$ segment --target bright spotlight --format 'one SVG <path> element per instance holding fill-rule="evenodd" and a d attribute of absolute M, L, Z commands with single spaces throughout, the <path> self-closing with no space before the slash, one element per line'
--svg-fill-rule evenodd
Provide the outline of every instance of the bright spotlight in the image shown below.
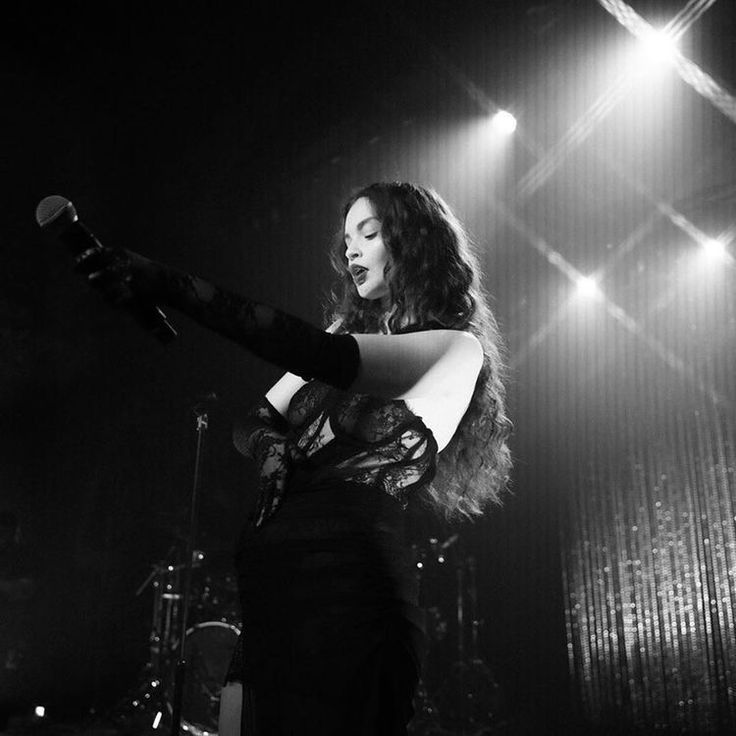
<path fill-rule="evenodd" d="M 587 300 L 596 300 L 601 298 L 602 294 L 596 280 L 591 277 L 582 277 L 582 276 L 577 279 L 577 294 L 581 297 Z"/>
<path fill-rule="evenodd" d="M 659 66 L 674 61 L 677 55 L 677 48 L 674 37 L 667 32 L 650 28 L 639 37 L 642 44 L 642 50 L 644 58 L 653 64 Z"/>
<path fill-rule="evenodd" d="M 45 706 L 39 705 L 34 707 L 34 714 L 36 718 L 44 718 L 46 714 L 46 711 Z"/>
<path fill-rule="evenodd" d="M 702 243 L 703 252 L 706 258 L 710 261 L 714 261 L 725 260 L 727 253 L 724 243 L 718 239 L 708 239 Z"/>
<path fill-rule="evenodd" d="M 500 133 L 504 135 L 509 135 L 515 131 L 517 124 L 515 117 L 510 113 L 504 110 L 500 110 L 491 118 L 491 126 L 493 131 Z"/>

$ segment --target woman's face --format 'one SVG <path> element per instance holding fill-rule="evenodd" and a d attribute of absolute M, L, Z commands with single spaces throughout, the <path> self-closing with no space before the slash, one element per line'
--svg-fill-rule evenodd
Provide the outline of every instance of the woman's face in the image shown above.
<path fill-rule="evenodd" d="M 381 232 L 381 224 L 369 199 L 361 196 L 350 208 L 345 219 L 344 228 L 344 237 L 348 266 L 360 297 L 370 300 L 382 299 L 389 295 L 389 286 L 385 279 L 385 268 L 389 261 L 389 254 L 384 244 Z"/>

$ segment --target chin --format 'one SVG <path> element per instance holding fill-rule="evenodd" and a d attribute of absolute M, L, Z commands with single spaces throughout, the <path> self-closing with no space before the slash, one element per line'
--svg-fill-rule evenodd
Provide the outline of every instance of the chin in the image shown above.
<path fill-rule="evenodd" d="M 383 299 L 387 297 L 389 293 L 385 287 L 382 286 L 378 288 L 365 288 L 358 287 L 358 294 L 362 299 L 370 301 L 375 301 Z"/>
<path fill-rule="evenodd" d="M 363 300 L 370 301 L 379 301 L 385 298 L 388 294 L 371 292 L 361 293 L 359 291 L 359 295 Z"/>

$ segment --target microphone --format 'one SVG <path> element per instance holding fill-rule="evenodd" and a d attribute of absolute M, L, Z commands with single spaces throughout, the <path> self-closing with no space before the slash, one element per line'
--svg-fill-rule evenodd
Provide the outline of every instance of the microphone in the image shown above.
<path fill-rule="evenodd" d="M 36 209 L 36 219 L 39 226 L 46 232 L 62 241 L 74 256 L 92 248 L 101 250 L 103 246 L 93 234 L 78 218 L 76 210 L 71 201 L 59 195 L 51 195 L 41 200 Z M 155 305 L 141 300 L 135 296 L 124 306 L 142 327 L 151 332 L 163 343 L 170 343 L 178 334 L 162 310 Z"/>

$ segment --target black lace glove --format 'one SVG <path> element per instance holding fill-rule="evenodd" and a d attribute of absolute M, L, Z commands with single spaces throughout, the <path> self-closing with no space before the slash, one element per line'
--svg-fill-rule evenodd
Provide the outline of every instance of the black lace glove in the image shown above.
<path fill-rule="evenodd" d="M 90 284 L 99 289 L 110 302 L 117 305 L 124 304 L 134 296 L 149 302 L 172 306 L 201 324 L 238 343 L 269 362 L 308 380 L 314 378 L 341 389 L 347 389 L 356 378 L 360 359 L 358 344 L 352 336 L 330 334 L 300 319 L 269 306 L 222 289 L 200 278 L 187 274 L 124 249 L 103 248 L 84 252 L 78 256 L 76 270 L 87 275 Z"/>
<path fill-rule="evenodd" d="M 284 498 L 290 473 L 294 463 L 302 457 L 297 447 L 287 436 L 289 424 L 264 397 L 245 417 L 236 421 L 233 432 L 233 440 L 236 447 L 242 454 L 254 460 L 259 468 L 259 493 L 253 518 L 255 526 L 259 527 L 276 512 Z"/>

